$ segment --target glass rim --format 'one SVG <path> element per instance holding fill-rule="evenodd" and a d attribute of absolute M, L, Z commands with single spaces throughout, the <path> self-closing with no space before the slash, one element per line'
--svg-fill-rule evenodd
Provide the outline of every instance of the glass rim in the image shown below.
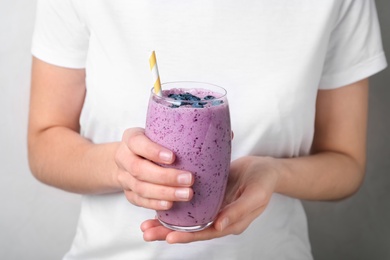
<path fill-rule="evenodd" d="M 169 81 L 171 82 L 167 82 L 161 83 L 161 91 L 167 90 L 175 88 L 186 90 L 186 89 L 190 90 L 198 87 L 186 87 L 185 84 L 188 84 L 199 85 L 198 89 L 199 88 L 203 88 L 203 89 L 218 93 L 220 96 L 213 98 L 215 99 L 197 101 L 189 100 L 184 101 L 189 104 L 192 104 L 202 102 L 211 102 L 217 100 L 226 99 L 227 93 L 226 89 L 218 85 L 211 83 L 199 81 Z M 164 96 L 160 96 L 154 92 L 154 88 L 152 86 L 151 90 L 151 94 L 156 98 L 173 104 L 177 103 L 177 100 Z M 164 90 L 164 86 L 171 85 L 179 85 L 181 84 L 185 85 L 183 86 L 185 87 L 172 87 L 165 89 Z M 207 86 L 211 86 L 213 88 L 207 88 Z M 200 87 L 203 86 L 205 87 Z"/>

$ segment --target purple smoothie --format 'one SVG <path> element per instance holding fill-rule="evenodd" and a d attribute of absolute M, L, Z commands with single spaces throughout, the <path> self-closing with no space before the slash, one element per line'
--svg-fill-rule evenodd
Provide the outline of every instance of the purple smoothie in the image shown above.
<path fill-rule="evenodd" d="M 166 166 L 193 172 L 195 179 L 193 187 L 194 195 L 190 202 L 175 202 L 170 210 L 157 212 L 159 220 L 165 225 L 174 229 L 193 231 L 203 229 L 212 223 L 219 211 L 224 195 L 229 172 L 231 156 L 231 134 L 229 110 L 226 95 L 204 89 L 180 89 L 187 87 L 187 83 L 182 82 L 173 89 L 163 91 L 163 99 L 152 94 L 149 104 L 145 133 L 150 139 L 175 152 L 176 158 L 174 165 Z M 180 106 L 180 101 L 170 101 L 174 103 L 164 101 L 169 94 L 178 94 L 188 92 L 202 99 L 197 103 L 188 101 Z M 202 100 L 211 96 L 217 98 L 212 100 Z M 163 90 L 173 86 L 163 85 Z"/>

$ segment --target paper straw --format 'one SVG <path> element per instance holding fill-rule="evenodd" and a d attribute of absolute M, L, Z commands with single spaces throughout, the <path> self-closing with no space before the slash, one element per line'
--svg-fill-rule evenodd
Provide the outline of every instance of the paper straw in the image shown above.
<path fill-rule="evenodd" d="M 149 59 L 150 67 L 153 76 L 154 84 L 154 93 L 159 96 L 162 96 L 161 89 L 161 85 L 158 68 L 156 58 L 155 51 L 153 51 Z"/>

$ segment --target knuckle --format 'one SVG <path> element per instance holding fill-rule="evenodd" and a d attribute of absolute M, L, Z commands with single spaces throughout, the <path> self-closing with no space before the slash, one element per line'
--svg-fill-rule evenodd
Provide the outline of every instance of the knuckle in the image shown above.
<path fill-rule="evenodd" d="M 146 204 L 146 199 L 141 197 L 137 194 L 133 192 L 127 192 L 126 195 L 127 200 L 132 204 L 138 207 L 148 207 L 147 202 Z"/>
<path fill-rule="evenodd" d="M 234 235 L 241 235 L 243 232 L 243 230 L 238 229 L 234 229 L 233 234 Z"/>
<path fill-rule="evenodd" d="M 125 195 L 128 201 L 132 204 L 138 207 L 140 207 L 157 210 L 160 209 L 165 209 L 168 207 L 169 209 L 170 205 L 168 201 L 167 204 L 168 205 L 162 206 L 162 205 L 160 200 L 157 200 L 143 197 L 143 196 L 133 191 L 125 191 Z"/>
<path fill-rule="evenodd" d="M 235 235 L 241 235 L 243 233 L 247 226 L 245 223 L 240 222 L 236 224 L 233 229 L 232 234 Z"/>
<path fill-rule="evenodd" d="M 114 160 L 119 169 L 122 169 L 126 171 L 131 168 L 132 165 L 135 160 L 136 157 L 135 156 L 128 148 L 124 143 L 121 143 L 116 151 L 114 155 Z"/>
<path fill-rule="evenodd" d="M 161 188 L 163 189 L 159 189 L 159 193 L 162 199 L 163 198 L 174 198 L 175 196 L 175 189 L 173 188 Z"/>
<path fill-rule="evenodd" d="M 125 191 L 124 194 L 125 192 L 125 196 L 128 201 L 132 204 L 136 206 L 140 206 L 139 205 L 137 202 L 137 200 L 135 194 L 131 191 Z"/>
<path fill-rule="evenodd" d="M 125 157 L 125 150 L 122 143 L 121 143 L 115 153 L 114 158 L 115 163 L 120 167 L 123 166 L 123 163 L 122 163 Z"/>
<path fill-rule="evenodd" d="M 134 182 L 132 177 L 131 176 L 131 175 L 124 171 L 120 171 L 119 173 L 118 171 L 117 179 L 119 183 L 124 191 L 132 191 L 133 189 L 133 182 Z"/>
<path fill-rule="evenodd" d="M 142 182 L 136 181 L 133 186 L 133 189 L 132 190 L 139 196 L 144 198 L 148 196 L 148 193 L 146 187 L 145 189 L 145 184 Z"/>
<path fill-rule="evenodd" d="M 156 201 L 141 197 L 136 194 L 135 193 L 130 202 L 130 203 L 138 207 L 148 208 L 149 209 L 155 209 L 159 208 L 155 205 L 157 205 L 157 201 Z"/>
<path fill-rule="evenodd" d="M 267 201 L 268 195 L 266 191 L 264 190 L 259 190 L 257 194 L 258 200 L 258 202 L 261 204 L 259 205 L 264 205 Z"/>
<path fill-rule="evenodd" d="M 116 164 L 120 164 L 124 155 L 123 143 L 120 143 L 118 148 L 115 153 L 114 159 L 116 163 Z"/>
<path fill-rule="evenodd" d="M 130 164 L 130 173 L 133 177 L 137 179 L 141 177 L 141 176 L 142 171 L 143 173 L 144 163 L 142 159 L 137 159 L 139 160 L 132 160 Z"/>
<path fill-rule="evenodd" d="M 130 149 L 131 150 L 132 150 L 136 147 L 138 147 L 144 138 L 144 136 L 142 132 L 137 131 L 136 133 L 134 130 L 132 134 L 129 134 L 127 144 Z"/>
<path fill-rule="evenodd" d="M 159 168 L 158 178 L 158 182 L 162 184 L 171 184 L 176 183 L 177 175 L 177 174 L 174 169 L 168 168 L 161 168 L 160 170 Z"/>
<path fill-rule="evenodd" d="M 132 205 L 133 204 L 139 207 L 143 206 L 142 200 L 136 193 L 134 197 L 133 195 L 133 201 Z"/>
<path fill-rule="evenodd" d="M 125 130 L 122 136 L 122 140 L 126 142 L 127 141 L 133 136 L 144 132 L 142 128 L 136 127 L 132 128 L 129 128 Z"/>
<path fill-rule="evenodd" d="M 125 179 L 124 173 L 123 172 L 119 170 L 117 174 L 117 181 L 122 185 L 120 186 L 124 187 Z"/>

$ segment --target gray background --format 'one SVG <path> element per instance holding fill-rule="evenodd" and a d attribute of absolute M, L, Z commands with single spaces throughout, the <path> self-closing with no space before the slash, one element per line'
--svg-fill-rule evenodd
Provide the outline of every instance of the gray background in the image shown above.
<path fill-rule="evenodd" d="M 80 196 L 60 191 L 37 182 L 29 172 L 27 160 L 26 137 L 30 68 L 30 48 L 36 0 L 0 0 L 0 165 L 0 260 L 29 259 L 33 260 L 58 259 L 68 250 L 74 231 L 79 211 Z M 388 112 L 390 108 L 390 69 L 386 69 L 371 79 L 368 145 L 368 162 L 366 179 L 361 189 L 355 196 L 340 202 L 304 202 L 308 214 L 310 233 L 314 255 L 317 260 L 326 259 L 341 260 L 358 259 L 390 259 L 390 134 L 390 122 Z M 390 60 L 390 0 L 376 0 L 382 29 L 384 46 Z"/>

